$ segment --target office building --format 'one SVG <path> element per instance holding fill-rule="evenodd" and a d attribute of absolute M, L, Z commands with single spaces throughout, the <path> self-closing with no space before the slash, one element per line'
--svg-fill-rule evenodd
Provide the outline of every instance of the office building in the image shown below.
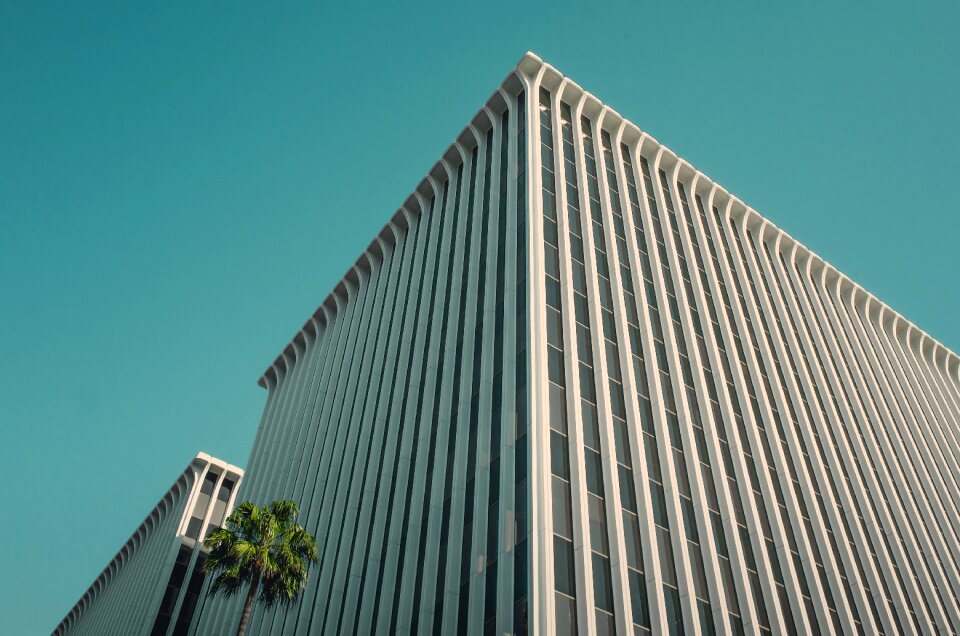
<path fill-rule="evenodd" d="M 660 634 L 956 633 L 960 628 L 960 383 L 957 356 L 553 67 L 529 53 L 508 76 L 259 381 L 269 391 L 241 496 L 258 502 L 290 497 L 301 504 L 301 522 L 319 539 L 320 559 L 300 600 L 288 609 L 255 609 L 251 634 L 455 633 Z M 197 627 L 197 634 L 233 634 L 241 600 L 209 602 Z"/>
<path fill-rule="evenodd" d="M 54 636 L 121 634 L 125 636 L 175 636 L 187 634 L 197 609 L 203 602 L 201 591 L 205 578 L 202 568 L 206 556 L 199 539 L 221 525 L 231 510 L 244 471 L 200 452 L 191 462 L 53 632 Z"/>

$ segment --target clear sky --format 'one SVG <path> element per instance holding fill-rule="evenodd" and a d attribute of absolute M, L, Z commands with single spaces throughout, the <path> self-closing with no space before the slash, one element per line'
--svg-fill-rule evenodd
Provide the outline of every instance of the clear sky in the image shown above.
<path fill-rule="evenodd" d="M 590 3 L 477 2 L 466 8 L 447 1 L 414 9 L 409 3 L 331 3 L 331 8 L 290 3 L 49 3 L 0 1 L 0 480 L 0 535 L 5 555 L 0 574 L 0 634 L 49 633 L 199 449 L 244 466 L 266 395 L 254 382 L 525 51 L 533 50 L 954 350 L 960 349 L 958 265 L 960 137 L 960 11 L 957 3 L 700 2 L 677 8 L 668 2 Z"/>

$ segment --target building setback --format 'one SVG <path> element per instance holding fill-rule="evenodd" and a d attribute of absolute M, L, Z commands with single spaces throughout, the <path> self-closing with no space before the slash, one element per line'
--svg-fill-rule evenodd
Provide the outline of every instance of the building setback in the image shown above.
<path fill-rule="evenodd" d="M 682 633 L 956 633 L 960 626 L 960 361 L 958 357 L 540 58 L 527 53 L 261 379 L 269 394 L 240 497 L 260 502 L 289 497 L 301 503 L 301 522 L 318 538 L 320 555 L 301 600 L 285 610 L 255 608 L 250 634 L 379 633 Z M 233 634 L 242 601 L 210 600 L 194 626 L 196 634 Z"/>
<path fill-rule="evenodd" d="M 204 582 L 203 565 L 205 553 L 198 539 L 222 524 L 232 507 L 243 473 L 241 469 L 200 452 L 191 462 L 137 529 L 53 632 L 54 636 L 72 636 L 113 634 L 148 636 L 187 635 L 197 607 L 202 606 L 201 589 Z"/>

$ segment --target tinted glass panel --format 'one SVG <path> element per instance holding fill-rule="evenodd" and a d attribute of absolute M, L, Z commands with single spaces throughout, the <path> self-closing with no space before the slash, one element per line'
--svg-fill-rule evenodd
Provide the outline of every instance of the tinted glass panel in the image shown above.
<path fill-rule="evenodd" d="M 576 588 L 575 580 L 573 542 L 554 536 L 554 563 L 555 589 L 559 592 L 573 596 Z"/>
<path fill-rule="evenodd" d="M 561 594 L 555 594 L 555 619 L 557 636 L 573 636 L 577 634 L 576 608 L 574 600 Z"/>

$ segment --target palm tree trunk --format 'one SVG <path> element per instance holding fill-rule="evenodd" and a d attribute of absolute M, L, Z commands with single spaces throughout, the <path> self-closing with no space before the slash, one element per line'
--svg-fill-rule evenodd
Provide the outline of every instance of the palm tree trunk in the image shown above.
<path fill-rule="evenodd" d="M 245 636 L 258 590 L 260 581 L 260 572 L 258 570 L 254 572 L 246 598 L 243 611 L 238 628 L 236 636 Z"/>

